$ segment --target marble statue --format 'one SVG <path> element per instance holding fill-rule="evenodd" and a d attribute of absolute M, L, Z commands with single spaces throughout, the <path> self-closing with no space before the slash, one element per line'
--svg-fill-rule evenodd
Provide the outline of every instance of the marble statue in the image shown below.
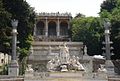
<path fill-rule="evenodd" d="M 83 66 L 82 65 L 81 63 L 80 65 L 79 58 L 78 57 L 72 56 L 71 63 L 70 63 L 73 67 L 74 69 L 84 71 L 85 70 Z"/>
<path fill-rule="evenodd" d="M 69 49 L 66 45 L 66 44 L 65 42 L 62 48 L 60 45 L 60 60 L 62 64 L 67 64 L 69 60 L 70 55 L 69 54 Z"/>
<path fill-rule="evenodd" d="M 32 69 L 32 65 L 28 65 L 28 67 L 26 69 L 27 72 L 34 72 L 33 67 Z"/>
<path fill-rule="evenodd" d="M 83 67 L 81 63 L 80 65 L 79 58 L 79 57 L 74 56 L 70 57 L 69 53 L 69 49 L 66 44 L 67 43 L 63 43 L 63 47 L 62 45 L 60 46 L 59 47 L 60 51 L 58 56 L 56 56 L 47 63 L 47 67 L 49 71 L 62 71 L 63 72 L 64 71 L 65 72 L 70 70 L 70 68 L 75 69 L 73 70 L 84 71 L 84 67 Z"/>
<path fill-rule="evenodd" d="M 60 66 L 61 68 L 61 72 L 67 72 L 68 70 L 66 65 L 62 65 Z"/>
<path fill-rule="evenodd" d="M 85 44 L 84 49 L 84 55 L 87 55 L 87 46 Z"/>
<path fill-rule="evenodd" d="M 47 65 L 48 70 L 50 71 L 54 71 L 55 69 L 56 64 L 55 63 L 55 59 L 53 59 L 49 61 Z"/>
<path fill-rule="evenodd" d="M 105 67 L 105 65 L 101 65 L 101 63 L 99 69 L 98 67 L 98 72 L 106 73 L 107 71 Z"/>

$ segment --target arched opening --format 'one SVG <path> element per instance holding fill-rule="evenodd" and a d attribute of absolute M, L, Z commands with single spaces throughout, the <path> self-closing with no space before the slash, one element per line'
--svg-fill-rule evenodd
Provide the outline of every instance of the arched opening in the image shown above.
<path fill-rule="evenodd" d="M 36 26 L 36 34 L 39 35 L 44 35 L 44 25 L 45 27 L 44 22 L 40 21 L 39 21 Z"/>
<path fill-rule="evenodd" d="M 48 36 L 56 36 L 56 23 L 52 21 L 50 23 L 49 21 L 48 28 Z"/>
<path fill-rule="evenodd" d="M 61 22 L 60 25 L 60 35 L 63 36 L 68 35 L 68 23 L 66 22 Z"/>

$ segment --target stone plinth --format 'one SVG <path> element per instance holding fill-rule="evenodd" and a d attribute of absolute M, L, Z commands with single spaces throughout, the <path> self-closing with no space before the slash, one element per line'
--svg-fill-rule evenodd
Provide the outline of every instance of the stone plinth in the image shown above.
<path fill-rule="evenodd" d="M 120 76 L 120 60 L 112 60 L 112 61 L 114 65 L 114 69 L 115 73 L 119 74 Z"/>
<path fill-rule="evenodd" d="M 120 75 L 118 76 L 119 75 L 114 75 L 112 76 L 108 76 L 108 81 L 120 81 Z"/>
<path fill-rule="evenodd" d="M 12 60 L 8 68 L 8 75 L 17 76 L 19 75 L 19 68 L 18 64 L 16 60 Z"/>
<path fill-rule="evenodd" d="M 83 68 L 84 67 L 86 72 L 92 72 L 93 70 L 93 57 L 86 54 L 86 56 L 84 53 L 83 58 L 84 59 L 80 60 L 81 65 L 82 64 L 83 64 Z"/>
<path fill-rule="evenodd" d="M 109 78 L 108 81 L 120 81 L 120 78 Z"/>
<path fill-rule="evenodd" d="M 56 72 L 50 73 L 50 76 L 48 77 L 57 78 L 74 78 L 83 77 L 84 73 L 84 71 L 81 71 L 77 72 Z"/>
<path fill-rule="evenodd" d="M 18 77 L 15 76 L 3 75 L 0 76 L 0 81 L 24 81 L 24 77 L 22 76 L 16 76 Z"/>
<path fill-rule="evenodd" d="M 18 78 L 12 78 L 8 79 L 0 79 L 0 81 L 24 81 L 24 79 L 20 78 L 16 79 Z"/>
<path fill-rule="evenodd" d="M 93 72 L 97 72 L 99 67 L 100 67 L 100 63 L 101 64 L 105 65 L 105 60 L 103 59 L 95 59 L 94 57 L 93 62 Z"/>
<path fill-rule="evenodd" d="M 114 70 L 114 66 L 111 60 L 106 60 L 105 65 L 106 71 L 107 69 L 107 74 L 110 75 L 115 74 Z"/>

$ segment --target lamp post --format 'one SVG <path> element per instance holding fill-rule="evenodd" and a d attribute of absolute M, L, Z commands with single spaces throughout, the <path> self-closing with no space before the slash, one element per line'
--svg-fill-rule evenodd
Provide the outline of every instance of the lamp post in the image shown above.
<path fill-rule="evenodd" d="M 19 75 L 19 68 L 17 60 L 16 49 L 17 36 L 17 32 L 18 20 L 15 20 L 15 19 L 11 21 L 12 27 L 13 27 L 12 32 L 12 51 L 11 62 L 8 69 L 8 75 L 17 76 Z"/>

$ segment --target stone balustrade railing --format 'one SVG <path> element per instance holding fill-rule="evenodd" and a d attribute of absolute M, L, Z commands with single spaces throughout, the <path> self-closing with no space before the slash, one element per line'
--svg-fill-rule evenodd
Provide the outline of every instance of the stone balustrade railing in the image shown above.
<path fill-rule="evenodd" d="M 42 12 L 37 15 L 42 16 L 72 16 L 71 13 L 65 12 L 67 13 L 58 13 L 60 12 L 56 13 L 48 13 Z"/>

